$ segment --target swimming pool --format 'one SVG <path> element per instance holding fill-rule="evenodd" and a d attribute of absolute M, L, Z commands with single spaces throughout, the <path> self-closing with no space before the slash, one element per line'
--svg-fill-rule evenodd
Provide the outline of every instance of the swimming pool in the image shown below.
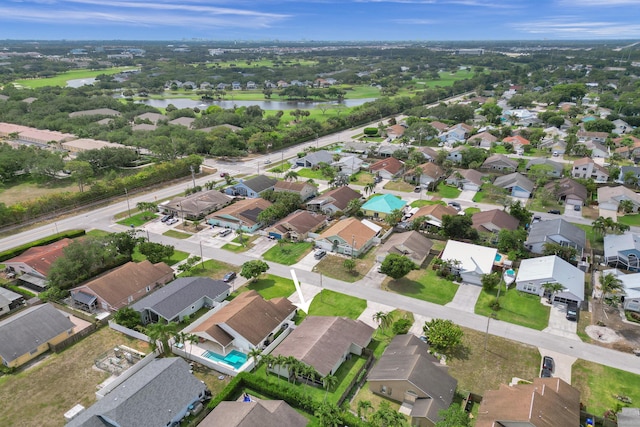
<path fill-rule="evenodd" d="M 236 350 L 232 350 L 231 352 L 224 356 L 223 356 L 211 351 L 207 350 L 202 354 L 202 356 L 215 361 L 224 363 L 231 366 L 237 370 L 247 361 L 247 355 L 243 353 Z"/>
<path fill-rule="evenodd" d="M 495 256 L 495 262 L 498 263 L 502 260 L 502 255 L 497 253 Z"/>

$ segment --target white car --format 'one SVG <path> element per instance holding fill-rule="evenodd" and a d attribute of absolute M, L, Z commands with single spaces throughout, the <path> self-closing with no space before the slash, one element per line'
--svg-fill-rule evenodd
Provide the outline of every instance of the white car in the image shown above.
<path fill-rule="evenodd" d="M 168 225 L 172 225 L 180 221 L 179 220 L 179 219 L 174 217 L 174 218 L 169 219 L 166 223 Z"/>

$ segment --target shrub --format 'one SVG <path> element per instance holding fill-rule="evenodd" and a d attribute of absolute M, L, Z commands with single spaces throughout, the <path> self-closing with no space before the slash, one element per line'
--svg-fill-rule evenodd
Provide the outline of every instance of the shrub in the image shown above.
<path fill-rule="evenodd" d="M 377 136 L 378 134 L 378 129 L 374 127 L 368 127 L 364 129 L 364 134 L 367 136 Z"/>
<path fill-rule="evenodd" d="M 497 298 L 494 299 L 489 302 L 489 306 L 492 310 L 497 311 L 501 309 L 500 303 L 499 302 Z"/>
<path fill-rule="evenodd" d="M 408 319 L 403 318 L 398 320 L 393 324 L 392 329 L 394 334 L 398 335 L 403 334 L 407 334 L 412 324 L 412 322 Z"/>

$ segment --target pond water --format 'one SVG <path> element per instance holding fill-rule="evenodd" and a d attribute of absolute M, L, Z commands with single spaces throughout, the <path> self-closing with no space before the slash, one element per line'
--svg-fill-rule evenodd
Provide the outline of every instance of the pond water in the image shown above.
<path fill-rule="evenodd" d="M 194 108 L 205 109 L 212 105 L 217 105 L 224 109 L 231 109 L 235 107 L 251 106 L 255 105 L 259 106 L 262 110 L 289 110 L 298 108 L 303 109 L 310 109 L 327 102 L 306 101 L 308 102 L 296 101 L 256 100 L 251 101 L 243 100 L 228 100 L 203 102 L 202 100 L 194 100 L 186 98 L 173 98 L 171 99 L 150 99 L 136 102 L 142 103 L 157 108 L 166 108 L 169 104 L 173 104 L 177 109 L 188 108 Z M 375 98 L 365 98 L 363 99 L 346 99 L 339 103 L 348 107 L 355 107 L 375 100 Z M 331 101 L 332 104 L 337 104 L 339 101 Z"/>
<path fill-rule="evenodd" d="M 82 79 L 77 79 L 67 80 L 67 87 L 77 88 L 86 85 L 91 85 L 95 83 L 96 79 L 97 78 L 86 78 Z"/>

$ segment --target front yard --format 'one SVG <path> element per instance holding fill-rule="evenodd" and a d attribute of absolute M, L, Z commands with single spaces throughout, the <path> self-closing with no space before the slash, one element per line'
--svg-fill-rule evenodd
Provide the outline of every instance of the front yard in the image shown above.
<path fill-rule="evenodd" d="M 316 181 L 318 180 L 322 180 L 327 181 L 331 178 L 324 175 L 323 175 L 321 170 L 320 169 L 316 170 L 314 170 L 307 168 L 302 168 L 295 171 L 297 172 L 297 173 L 300 178 L 312 179 Z"/>
<path fill-rule="evenodd" d="M 279 297 L 288 297 L 295 292 L 295 286 L 293 280 L 267 274 L 259 279 L 239 288 L 231 294 L 231 299 L 235 298 L 238 294 L 251 290 L 256 290 L 263 298 L 267 300 Z"/>
<path fill-rule="evenodd" d="M 274 262 L 285 265 L 292 265 L 296 263 L 310 252 L 313 246 L 313 244 L 309 242 L 299 242 L 299 243 L 280 241 L 278 244 L 266 251 L 263 255 L 264 260 Z"/>
<path fill-rule="evenodd" d="M 366 300 L 332 291 L 323 289 L 319 294 L 315 296 L 310 306 L 308 315 L 319 316 L 345 316 L 356 320 L 368 306 Z"/>
<path fill-rule="evenodd" d="M 387 190 L 393 191 L 412 192 L 415 187 L 415 186 L 402 180 L 399 180 L 395 181 L 391 181 L 386 184 L 383 188 Z"/>
<path fill-rule="evenodd" d="M 240 236 L 237 237 L 230 242 L 222 246 L 221 248 L 235 253 L 239 253 L 244 252 L 250 249 L 254 246 L 253 242 L 260 236 L 257 235 L 243 235 L 242 238 Z M 241 244 L 241 239 L 243 240 Z"/>
<path fill-rule="evenodd" d="M 350 181 L 350 183 L 355 185 L 366 186 L 366 185 L 374 182 L 374 175 L 371 173 L 365 171 L 361 171 L 356 174 L 351 176 Z"/>
<path fill-rule="evenodd" d="M 224 277 L 225 274 L 231 271 L 238 271 L 239 267 L 219 261 L 211 259 L 204 262 L 196 264 L 193 268 L 186 272 L 179 274 L 179 277 L 189 277 L 200 276 L 209 277 L 213 279 L 220 280 Z"/>
<path fill-rule="evenodd" d="M 618 222 L 626 225 L 633 226 L 640 226 L 640 214 L 635 214 L 631 215 L 626 215 L 618 216 Z"/>
<path fill-rule="evenodd" d="M 162 261 L 169 265 L 173 265 L 188 258 L 189 254 L 185 252 L 177 250 L 174 250 L 173 255 L 168 259 Z M 147 257 L 139 252 L 139 248 L 137 246 L 132 254 L 132 261 L 137 262 L 146 261 Z"/>
<path fill-rule="evenodd" d="M 151 221 L 157 218 L 159 215 L 145 211 L 143 212 L 139 212 L 129 217 L 127 217 L 117 222 L 118 224 L 126 226 L 140 227 L 146 223 Z"/>
<path fill-rule="evenodd" d="M 360 257 L 352 259 L 357 263 L 353 270 L 346 269 L 343 264 L 348 257 L 329 254 L 323 257 L 319 263 L 315 266 L 314 271 L 325 275 L 332 278 L 352 283 L 362 279 L 370 270 L 372 268 L 375 261 L 375 248 L 371 248 L 367 253 Z"/>
<path fill-rule="evenodd" d="M 485 316 L 489 316 L 494 313 L 497 319 L 503 321 L 527 327 L 538 330 L 542 330 L 547 327 L 550 313 L 550 307 L 541 304 L 539 296 L 517 291 L 515 287 L 505 291 L 503 286 L 499 299 L 500 307 L 499 311 L 493 311 L 489 305 L 497 296 L 497 289 L 490 292 L 483 290 L 478 299 L 475 308 L 475 313 Z"/>
<path fill-rule="evenodd" d="M 448 185 L 443 182 L 438 184 L 437 191 L 433 192 L 428 192 L 428 194 L 442 198 L 454 199 L 458 198 L 462 191 L 456 187 Z"/>
<path fill-rule="evenodd" d="M 387 278 L 382 282 L 382 289 L 414 298 L 438 304 L 443 305 L 449 302 L 453 299 L 458 288 L 458 285 L 437 275 L 435 271 L 428 266 L 427 268 L 418 270 L 411 271 L 407 276 L 398 280 Z"/>

